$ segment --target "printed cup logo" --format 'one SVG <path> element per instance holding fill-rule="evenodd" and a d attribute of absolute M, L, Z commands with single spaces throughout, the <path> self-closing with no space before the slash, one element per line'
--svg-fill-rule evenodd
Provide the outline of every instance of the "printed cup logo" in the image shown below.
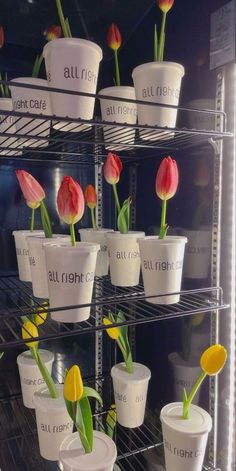
<path fill-rule="evenodd" d="M 82 81 L 92 82 L 92 83 L 96 85 L 97 81 L 97 75 L 94 71 L 90 69 L 84 68 L 81 69 L 78 65 L 68 65 L 70 66 L 65 66 L 63 70 L 63 75 L 65 79 L 78 79 Z"/>
<path fill-rule="evenodd" d="M 55 434 L 61 433 L 72 430 L 73 428 L 73 424 L 71 421 L 66 423 L 58 425 L 53 425 L 49 423 L 48 424 L 40 423 L 40 427 L 41 431 L 46 433 Z"/>
<path fill-rule="evenodd" d="M 144 260 L 143 263 L 143 267 L 145 270 L 154 271 L 173 271 L 182 270 L 183 264 L 183 260 L 171 261 L 173 262 L 167 261 L 160 261 L 148 260 Z"/>
<path fill-rule="evenodd" d="M 16 255 L 19 256 L 28 256 L 29 254 L 29 250 L 27 249 L 23 249 L 19 247 L 17 247 L 16 250 Z"/>
<path fill-rule="evenodd" d="M 138 250 L 136 251 L 116 251 L 115 254 L 115 258 L 118 260 L 130 260 L 140 258 L 140 254 Z M 109 250 L 108 252 L 109 258 L 111 258 L 113 254 Z"/>
<path fill-rule="evenodd" d="M 36 266 L 36 262 L 34 257 L 30 256 L 29 257 L 29 262 L 30 266 Z"/>
<path fill-rule="evenodd" d="M 174 98 L 178 103 L 180 93 L 180 89 L 168 86 L 155 86 L 151 85 L 146 87 L 142 89 L 142 98 L 159 97 L 167 97 Z"/>
<path fill-rule="evenodd" d="M 65 272 L 61 273 L 57 271 L 48 271 L 48 280 L 52 283 L 74 284 L 93 283 L 94 281 L 94 277 L 95 273 L 93 272 L 80 273 L 74 272 Z"/>
<path fill-rule="evenodd" d="M 36 110 L 45 111 L 47 108 L 47 101 L 44 99 L 18 99 L 13 102 L 13 107 L 15 111 L 19 110 L 28 111 Z"/>
<path fill-rule="evenodd" d="M 115 391 L 115 399 L 120 402 L 125 403 L 129 402 L 127 401 L 133 402 L 137 404 L 139 404 L 145 401 L 146 400 L 146 396 L 143 394 L 142 393 L 138 394 L 134 397 L 133 396 L 129 398 L 129 396 L 127 399 L 127 395 L 119 392 Z"/>
<path fill-rule="evenodd" d="M 111 105 L 106 107 L 105 109 L 105 113 L 107 117 L 114 116 L 112 115 L 118 116 L 116 115 L 125 116 L 137 116 L 137 108 L 135 107 L 133 107 L 127 104 L 122 104 L 124 105 Z"/>
<path fill-rule="evenodd" d="M 27 386 L 36 386 L 45 384 L 45 382 L 43 378 L 34 379 L 28 378 L 23 378 L 22 377 L 21 382 Z"/>
<path fill-rule="evenodd" d="M 104 252 L 102 253 L 107 252 L 107 245 L 100 245 L 100 249 L 99 249 L 98 253 L 100 252 Z"/>
<path fill-rule="evenodd" d="M 174 455 L 184 459 L 195 459 L 201 456 L 202 456 L 205 451 L 206 450 L 201 449 L 193 450 L 182 448 L 175 447 L 175 446 L 166 439 L 164 439 L 164 446 L 166 450 Z"/>

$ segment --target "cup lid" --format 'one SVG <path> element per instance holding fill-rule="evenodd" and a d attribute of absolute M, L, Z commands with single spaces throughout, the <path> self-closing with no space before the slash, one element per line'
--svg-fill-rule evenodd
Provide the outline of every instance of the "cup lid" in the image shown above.
<path fill-rule="evenodd" d="M 175 403 L 170 403 L 163 407 L 161 411 L 160 418 L 161 422 L 170 429 L 182 434 L 202 434 L 210 432 L 212 425 L 212 420 L 210 414 L 202 408 L 196 405 L 192 404 L 190 406 L 190 419 L 182 419 L 183 403 L 181 402 L 173 402 Z"/>
<path fill-rule="evenodd" d="M 76 246 L 72 246 L 70 242 L 69 241 L 65 243 L 66 242 L 58 241 L 58 243 L 55 239 L 55 242 L 50 243 L 46 242 L 43 245 L 43 249 L 47 251 L 48 250 L 53 250 L 57 251 L 66 250 L 72 252 L 74 251 L 79 252 L 96 252 L 100 250 L 100 245 L 95 243 L 89 242 L 76 242 Z"/>
<path fill-rule="evenodd" d="M 32 356 L 30 351 L 28 349 L 17 356 L 17 363 L 18 365 L 37 366 L 35 362 L 35 360 Z M 51 352 L 47 350 L 41 349 L 39 349 L 39 351 L 45 363 L 49 363 L 53 361 L 54 359 L 54 354 Z"/>
<path fill-rule="evenodd" d="M 126 369 L 126 366 L 124 362 L 118 364 L 113 366 L 111 370 L 111 377 L 116 376 L 116 380 L 117 379 L 122 382 L 123 382 L 125 378 L 125 381 L 129 381 L 133 382 L 138 383 L 145 381 L 150 380 L 151 376 L 151 371 L 145 365 L 138 363 L 134 362 L 133 364 L 134 368 L 134 372 L 132 373 L 128 373 Z"/>

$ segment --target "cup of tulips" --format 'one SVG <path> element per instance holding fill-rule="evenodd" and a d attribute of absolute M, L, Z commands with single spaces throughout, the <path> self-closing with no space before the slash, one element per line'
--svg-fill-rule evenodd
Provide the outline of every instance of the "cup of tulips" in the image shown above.
<path fill-rule="evenodd" d="M 94 185 L 90 184 L 86 186 L 84 193 L 85 203 L 88 208 L 89 208 L 91 215 L 92 228 L 83 228 L 79 229 L 80 238 L 82 242 L 87 242 L 98 243 L 100 246 L 100 250 L 98 251 L 97 258 L 95 275 L 100 277 L 108 274 L 109 264 L 106 234 L 113 231 L 112 229 L 98 228 L 96 223 L 95 214 L 95 209 L 97 205 L 97 194 Z"/>
<path fill-rule="evenodd" d="M 181 287 L 183 265 L 185 245 L 187 241 L 187 237 L 177 236 L 167 236 L 168 225 L 166 219 L 167 201 L 173 197 L 177 191 L 179 179 L 178 168 L 175 160 L 169 156 L 163 159 L 157 172 L 156 177 L 155 188 L 157 196 L 161 199 L 162 203 L 160 229 L 159 236 L 148 236 L 138 240 L 140 249 L 143 279 L 145 294 L 148 298 L 147 301 L 154 304 L 173 304 L 178 302 L 180 297 L 178 293 Z"/>
<path fill-rule="evenodd" d="M 63 466 L 63 471 L 112 471 L 117 455 L 116 445 L 110 437 L 101 431 L 93 430 L 93 421 L 89 397 L 92 397 L 102 405 L 102 400 L 97 391 L 92 388 L 84 386 L 81 374 L 80 369 L 77 365 L 73 365 L 66 374 L 64 385 L 64 398 L 68 413 L 72 420 L 77 431 L 63 441 L 60 448 L 60 460 Z"/>
<path fill-rule="evenodd" d="M 204 351 L 200 359 L 201 372 L 196 382 L 190 391 L 183 390 L 183 402 L 176 402 L 168 404 L 162 408 L 160 416 L 162 427 L 165 457 L 166 467 L 166 471 L 202 471 L 203 462 L 209 433 L 212 427 L 212 419 L 208 412 L 196 405 L 191 404 L 199 388 L 206 376 L 213 376 L 218 374 L 223 368 L 227 358 L 227 350 L 221 345 L 217 344 L 210 347 Z"/>
<path fill-rule="evenodd" d="M 146 366 L 139 363 L 133 362 L 128 337 L 128 325 L 111 327 L 115 323 L 117 324 L 126 322 L 124 314 L 120 311 L 116 316 L 109 312 L 109 317 L 103 319 L 103 323 L 106 328 L 106 332 L 111 339 L 116 341 L 124 360 L 125 361 L 112 367 L 111 374 L 113 385 L 118 424 L 128 428 L 133 428 L 142 426 L 144 419 L 147 395 L 149 381 L 151 377 L 151 372 Z"/>
<path fill-rule="evenodd" d="M 128 149 L 134 144 L 135 134 L 135 129 L 132 127 L 136 124 L 137 118 L 137 106 L 135 102 L 135 91 L 134 87 L 121 85 L 119 62 L 118 56 L 118 52 L 122 44 L 122 37 L 118 27 L 116 24 L 112 23 L 108 30 L 107 39 L 108 47 L 113 50 L 114 54 L 115 70 L 114 86 L 106 87 L 99 91 L 100 96 L 101 95 L 107 96 L 107 98 L 100 98 L 101 114 L 103 122 L 104 121 L 120 123 L 122 125 L 117 127 L 111 126 L 105 126 L 103 127 L 105 145 L 107 149 L 119 151 Z M 112 97 L 121 98 L 118 100 L 113 100 Z M 128 100 L 126 101 L 122 101 L 122 97 Z M 126 123 L 132 126 L 123 126 Z M 130 98 L 131 102 L 128 101 Z"/>
<path fill-rule="evenodd" d="M 70 227 L 70 235 L 71 241 L 65 241 L 60 240 L 50 244 L 46 243 L 42 246 L 45 252 L 46 260 L 47 277 L 49 293 L 49 302 L 51 308 L 70 306 L 70 308 L 52 312 L 51 315 L 52 319 L 61 322 L 80 322 L 88 319 L 90 315 L 90 306 L 79 308 L 78 304 L 89 304 L 91 301 L 94 281 L 97 253 L 99 249 L 99 245 L 94 243 L 76 242 L 74 225 L 82 218 L 84 211 L 84 195 L 79 183 L 69 176 L 65 176 L 58 191 L 57 200 L 57 207 L 60 218 Z"/>
<path fill-rule="evenodd" d="M 138 104 L 138 121 L 139 125 L 158 126 L 158 131 L 154 132 L 149 129 L 140 129 L 140 137 L 145 140 L 151 140 L 165 139 L 173 136 L 173 132 L 164 130 L 166 127 L 170 128 L 174 128 L 176 124 L 177 112 L 177 108 L 179 101 L 182 78 L 185 72 L 184 67 L 180 64 L 163 60 L 165 50 L 166 26 L 167 15 L 174 3 L 174 0 L 155 0 L 162 13 L 162 19 L 158 35 L 156 24 L 154 27 L 154 53 L 153 62 L 148 62 L 138 66 L 133 70 L 132 75 L 135 88 L 136 99 L 168 106 L 150 106 Z"/>
<path fill-rule="evenodd" d="M 122 205 L 120 204 L 117 187 L 123 167 L 122 163 L 118 155 L 109 152 L 105 162 L 103 170 L 105 179 L 108 184 L 112 185 L 114 195 L 117 217 L 117 225 L 118 231 L 106 234 L 107 240 L 110 269 L 111 283 L 116 286 L 121 286 L 125 287 L 134 286 L 139 283 L 140 271 L 140 254 L 138 242 L 138 239 L 145 236 L 145 233 L 140 231 L 130 231 L 130 208 L 132 201 L 130 197 L 125 200 Z"/>
<path fill-rule="evenodd" d="M 43 458 L 51 461 L 55 461 L 59 459 L 59 447 L 66 436 L 71 435 L 73 427 L 73 423 L 68 413 L 64 403 L 63 394 L 63 385 L 55 384 L 51 376 L 48 362 L 49 358 L 45 355 L 45 351 L 38 348 L 38 341 L 39 335 L 37 325 L 33 320 L 26 320 L 22 327 L 22 337 L 25 340 L 30 352 L 27 362 L 29 367 L 30 361 L 30 355 L 38 370 L 38 377 L 42 377 L 45 385 L 34 392 L 33 399 L 33 404 L 35 408 L 40 453 Z M 39 313 L 39 320 L 41 318 Z M 34 376 L 32 380 L 36 378 Z"/>

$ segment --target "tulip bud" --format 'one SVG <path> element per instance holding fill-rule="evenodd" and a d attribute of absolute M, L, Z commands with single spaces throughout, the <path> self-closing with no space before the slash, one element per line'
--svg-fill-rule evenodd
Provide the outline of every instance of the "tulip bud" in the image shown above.
<path fill-rule="evenodd" d="M 42 325 L 45 322 L 47 318 L 47 314 L 46 310 L 48 309 L 48 304 L 49 303 L 45 302 L 43 303 L 44 307 L 42 307 L 38 308 L 38 313 L 33 315 L 34 321 L 34 323 L 38 326 Z"/>
<path fill-rule="evenodd" d="M 161 163 L 156 175 L 156 193 L 158 197 L 162 200 L 168 200 L 174 196 L 177 190 L 179 177 L 178 174 L 178 168 L 175 160 L 174 160 L 169 156 L 164 158 Z"/>
<path fill-rule="evenodd" d="M 22 336 L 23 340 L 26 340 L 34 338 L 39 336 L 37 327 L 30 321 L 25 321 L 22 327 Z M 34 341 L 30 342 L 27 342 L 27 345 L 29 348 L 33 348 L 37 346 L 38 345 L 38 341 Z"/>
<path fill-rule="evenodd" d="M 163 13 L 167 13 L 172 7 L 174 3 L 174 0 L 157 0 L 157 3 L 159 7 Z"/>
<path fill-rule="evenodd" d="M 120 176 L 123 166 L 121 161 L 118 155 L 109 152 L 105 162 L 103 170 L 105 179 L 108 183 L 113 185 L 119 182 Z"/>
<path fill-rule="evenodd" d="M 45 193 L 43 189 L 36 179 L 30 174 L 27 172 L 23 170 L 16 170 L 16 175 L 21 189 L 27 204 L 31 209 L 35 209 L 39 207 L 41 202 L 45 197 Z"/>
<path fill-rule="evenodd" d="M 60 26 L 58 25 L 51 25 L 45 32 L 44 30 L 44 35 L 48 41 L 54 40 L 60 38 L 61 36 L 62 31 Z"/>
<path fill-rule="evenodd" d="M 122 41 L 122 37 L 120 32 L 117 26 L 113 23 L 109 26 L 107 37 L 108 46 L 114 51 L 119 49 L 121 45 Z"/>
<path fill-rule="evenodd" d="M 82 218 L 84 211 L 84 197 L 83 192 L 78 182 L 76 182 L 73 178 L 69 176 L 65 176 L 63 179 L 57 195 L 57 206 L 59 215 L 63 221 L 67 224 L 74 224 L 78 222 Z"/>
<path fill-rule="evenodd" d="M 120 334 L 120 329 L 117 327 L 114 327 L 106 329 L 106 331 L 111 339 L 116 340 L 119 338 Z M 112 321 L 111 320 L 107 318 L 103 318 L 103 324 L 106 326 L 112 325 Z"/>
<path fill-rule="evenodd" d="M 223 346 L 219 344 L 215 344 L 210 347 L 204 351 L 200 359 L 200 364 L 202 369 L 207 375 L 212 376 L 218 374 L 222 369 L 223 368 L 227 358 L 227 351 Z"/>
<path fill-rule="evenodd" d="M 82 398 L 84 390 L 83 383 L 79 366 L 75 365 L 73 365 L 68 372 L 65 379 L 64 386 L 64 395 L 65 399 L 71 402 L 75 402 L 80 400 Z"/>
<path fill-rule="evenodd" d="M 90 209 L 94 209 L 96 207 L 97 201 L 97 196 L 96 191 L 93 185 L 90 184 L 86 186 L 84 193 L 85 202 Z"/>
<path fill-rule="evenodd" d="M 4 44 L 4 30 L 2 26 L 0 26 L 0 48 L 2 48 Z"/>

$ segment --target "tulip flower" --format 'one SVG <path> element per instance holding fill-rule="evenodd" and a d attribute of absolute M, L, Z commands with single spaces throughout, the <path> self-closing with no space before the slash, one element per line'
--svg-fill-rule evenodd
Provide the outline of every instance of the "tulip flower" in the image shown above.
<path fill-rule="evenodd" d="M 91 453 L 93 449 L 93 431 L 92 414 L 90 404 L 88 397 L 94 397 L 102 406 L 102 400 L 97 391 L 92 388 L 84 386 L 79 366 L 73 365 L 67 373 L 64 384 L 64 399 L 68 413 L 73 421 L 79 434 L 82 445 L 84 449 L 85 453 Z"/>
<path fill-rule="evenodd" d="M 0 48 L 2 48 L 4 44 L 4 30 L 3 26 L 0 26 Z"/>
<path fill-rule="evenodd" d="M 189 419 L 189 409 L 190 405 L 196 394 L 199 388 L 206 376 L 213 376 L 218 374 L 223 368 L 227 359 L 227 350 L 223 346 L 219 344 L 215 344 L 205 350 L 201 356 L 200 360 L 200 364 L 202 371 L 198 379 L 190 391 L 188 396 L 186 390 L 184 387 L 183 396 L 184 397 L 183 404 L 183 419 Z"/>
<path fill-rule="evenodd" d="M 75 402 L 80 400 L 82 398 L 83 394 L 83 383 L 79 366 L 75 365 L 71 367 L 66 376 L 64 384 L 64 395 L 65 399 L 71 402 Z"/>
<path fill-rule="evenodd" d="M 90 184 L 86 186 L 84 193 L 85 202 L 89 208 L 91 212 L 92 225 L 93 229 L 97 230 L 97 227 L 95 219 L 94 209 L 96 208 L 97 202 L 97 196 L 96 191 L 93 185 Z"/>
<path fill-rule="evenodd" d="M 51 398 L 58 398 L 58 393 L 56 387 L 52 378 L 47 368 L 44 363 L 38 347 L 39 342 L 35 340 L 36 341 L 27 342 L 27 346 L 30 350 L 31 354 L 35 361 L 48 388 Z M 39 337 L 37 326 L 31 321 L 28 320 L 23 323 L 22 330 L 22 336 L 23 340 L 25 340 Z"/>
<path fill-rule="evenodd" d="M 108 46 L 114 51 L 115 67 L 115 74 L 116 78 L 115 80 L 116 86 L 120 86 L 120 75 L 118 57 L 118 51 L 121 46 L 122 42 L 122 39 L 121 34 L 117 26 L 113 23 L 109 26 L 107 37 Z"/>
<path fill-rule="evenodd" d="M 132 355 L 129 343 L 128 336 L 128 325 L 124 325 L 121 327 L 110 327 L 106 329 L 106 331 L 109 337 L 117 342 L 123 356 L 126 367 L 127 372 L 131 374 L 133 373 L 133 366 Z M 103 325 L 107 327 L 115 323 L 125 323 L 125 317 L 123 313 L 119 311 L 116 317 L 109 311 L 109 318 L 103 318 Z"/>
<path fill-rule="evenodd" d="M 44 201 L 45 197 L 45 193 L 43 189 L 37 180 L 29 173 L 23 170 L 16 170 L 16 176 L 18 180 L 21 189 L 27 204 L 32 210 L 30 230 L 33 231 L 34 227 L 34 212 L 39 206 L 40 208 L 42 225 L 45 233 L 45 237 L 52 238 L 52 229 L 50 220 L 46 206 Z"/>
<path fill-rule="evenodd" d="M 57 39 L 61 37 L 62 31 L 61 27 L 58 25 L 52 25 L 45 31 L 44 32 L 44 36 L 46 37 L 47 41 L 49 41 Z"/>
<path fill-rule="evenodd" d="M 65 176 L 63 179 L 57 195 L 57 206 L 59 215 L 65 223 L 70 225 L 71 242 L 73 246 L 76 244 L 75 237 L 74 225 L 82 218 L 84 211 L 84 197 L 83 192 L 78 182 L 76 182 L 73 178 L 69 176 Z"/>
<path fill-rule="evenodd" d="M 34 314 L 33 317 L 34 324 L 36 324 L 36 326 L 40 326 L 41 325 L 45 322 L 47 318 L 47 314 L 46 310 L 48 309 L 48 304 L 49 303 L 45 302 L 43 304 L 44 307 L 42 307 L 38 308 L 38 313 Z"/>
<path fill-rule="evenodd" d="M 120 179 L 120 175 L 123 168 L 122 162 L 121 161 L 118 155 L 109 152 L 105 161 L 103 169 L 104 175 L 106 181 L 113 186 L 113 190 L 117 209 L 118 213 L 120 212 L 120 205 L 118 196 L 116 186 Z"/>
<path fill-rule="evenodd" d="M 171 199 L 175 194 L 177 190 L 179 178 L 178 173 L 178 168 L 175 160 L 170 157 L 165 157 L 162 161 L 156 175 L 156 180 L 155 184 L 156 192 L 157 196 L 162 200 L 162 205 L 161 224 L 159 238 L 164 239 L 166 235 L 168 227 L 166 223 L 166 216 L 167 200 Z"/>
<path fill-rule="evenodd" d="M 156 27 L 155 25 L 154 36 L 154 60 L 157 61 L 163 61 L 164 52 L 165 40 L 166 32 L 165 34 L 166 18 L 167 14 L 172 7 L 174 3 L 174 0 L 157 0 L 157 4 L 162 12 L 162 19 L 160 35 L 159 42 L 159 48 L 158 45 L 158 41 Z"/>

